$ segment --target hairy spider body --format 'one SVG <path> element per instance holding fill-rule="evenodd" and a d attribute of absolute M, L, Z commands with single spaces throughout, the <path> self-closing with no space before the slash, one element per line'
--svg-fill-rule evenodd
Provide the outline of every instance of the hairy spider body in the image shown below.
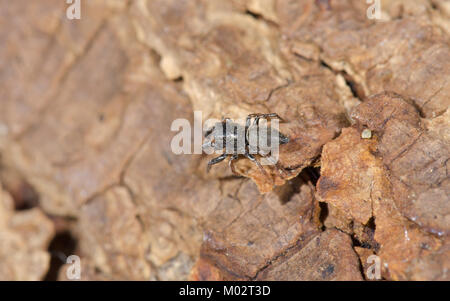
<path fill-rule="evenodd" d="M 276 118 L 282 120 L 275 112 L 268 114 L 251 114 L 247 116 L 245 126 L 239 124 L 234 122 L 228 118 L 224 118 L 221 122 L 217 123 L 205 133 L 205 137 L 210 138 L 202 147 L 212 147 L 216 150 L 224 150 L 223 154 L 209 161 L 207 168 L 208 173 L 212 165 L 219 163 L 230 156 L 229 165 L 233 173 L 237 174 L 234 168 L 233 161 L 242 156 L 254 162 L 264 174 L 268 175 L 259 161 L 255 158 L 255 154 L 265 157 L 273 150 L 272 138 L 275 134 L 279 138 L 275 140 L 279 145 L 288 143 L 289 139 L 280 132 L 268 126 L 261 129 L 259 123 L 260 119 L 271 119 Z M 262 134 L 263 139 L 255 139 L 255 137 L 260 138 Z M 251 122 L 254 117 L 253 123 Z M 261 140 L 264 142 L 261 144 Z"/>

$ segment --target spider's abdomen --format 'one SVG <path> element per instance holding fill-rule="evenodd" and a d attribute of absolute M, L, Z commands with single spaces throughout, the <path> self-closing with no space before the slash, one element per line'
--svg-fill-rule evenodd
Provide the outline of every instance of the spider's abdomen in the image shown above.
<path fill-rule="evenodd" d="M 251 126 L 247 131 L 248 149 L 250 154 L 254 154 L 265 155 L 269 154 L 278 149 L 279 145 L 287 143 L 290 140 L 286 137 L 277 130 L 271 127 L 260 126 L 260 127 L 255 126 Z"/>

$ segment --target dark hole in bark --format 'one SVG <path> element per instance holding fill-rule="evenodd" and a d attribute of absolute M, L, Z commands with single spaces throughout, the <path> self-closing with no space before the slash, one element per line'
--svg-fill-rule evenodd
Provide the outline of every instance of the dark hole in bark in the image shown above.
<path fill-rule="evenodd" d="M 177 83 L 183 82 L 184 78 L 181 76 L 178 77 L 173 80 L 173 81 Z"/>
<path fill-rule="evenodd" d="M 322 230 L 323 232 L 326 228 L 324 224 L 325 221 L 329 213 L 328 206 L 329 205 L 325 202 L 319 202 L 320 211 L 319 220 L 322 225 L 321 231 Z"/>
<path fill-rule="evenodd" d="M 329 65 L 322 60 L 321 61 L 321 65 L 326 68 L 330 70 L 334 73 L 337 74 L 341 74 L 344 78 L 348 87 L 349 87 L 354 97 L 360 99 L 358 100 L 363 101 L 366 97 L 363 89 L 347 72 L 338 70 L 335 70 Z"/>
<path fill-rule="evenodd" d="M 359 239 L 353 234 L 352 237 L 353 246 L 362 247 L 362 248 L 371 249 L 375 252 L 378 252 L 379 248 L 379 244 L 376 242 L 374 238 L 376 226 L 375 223 L 375 218 L 371 217 L 368 222 L 364 225 L 364 231 L 367 235 L 363 242 Z"/>
<path fill-rule="evenodd" d="M 44 279 L 46 281 L 56 281 L 58 278 L 58 274 L 60 269 L 66 262 L 67 257 L 74 254 L 76 249 L 77 244 L 75 239 L 70 232 L 66 230 L 56 235 L 50 244 L 49 248 L 49 252 L 51 256 L 50 266 L 46 276 Z"/>
<path fill-rule="evenodd" d="M 290 180 L 288 180 L 286 184 L 282 186 L 274 187 L 274 191 L 278 196 L 281 203 L 285 204 L 289 202 L 294 194 L 300 193 L 300 187 L 302 183 L 311 182 L 315 186 L 320 176 L 320 168 L 310 166 L 302 170 L 302 172 L 296 177 Z"/>
<path fill-rule="evenodd" d="M 282 186 L 274 187 L 274 191 L 278 196 L 281 204 L 285 204 L 288 203 L 295 194 L 299 193 L 300 189 L 300 187 L 303 181 L 301 177 L 297 175 L 297 177 L 287 181 L 287 183 Z"/>
<path fill-rule="evenodd" d="M 347 85 L 350 89 L 354 97 L 359 99 L 359 100 L 363 101 L 365 97 L 365 94 L 362 87 L 354 81 L 350 75 L 345 72 L 342 73 Z"/>
<path fill-rule="evenodd" d="M 248 15 L 256 19 L 261 19 L 262 17 L 261 15 L 253 12 L 247 9 L 247 10 L 244 12 Z"/>
<path fill-rule="evenodd" d="M 300 175 L 304 177 L 305 181 L 306 179 L 309 180 L 315 187 L 320 176 L 320 167 L 316 167 L 311 166 L 304 168 Z"/>
<path fill-rule="evenodd" d="M 9 189 L 11 187 L 7 187 L 8 192 L 10 193 L 14 201 L 15 210 L 27 210 L 39 206 L 39 197 L 37 193 L 32 186 L 27 183 L 23 181 L 16 186 Z"/>

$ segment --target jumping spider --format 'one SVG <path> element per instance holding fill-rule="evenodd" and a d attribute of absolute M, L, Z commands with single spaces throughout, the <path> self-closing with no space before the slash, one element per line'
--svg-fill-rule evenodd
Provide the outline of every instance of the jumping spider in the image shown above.
<path fill-rule="evenodd" d="M 241 156 L 247 158 L 256 164 L 263 174 L 268 176 L 265 170 L 253 154 L 257 154 L 265 158 L 269 152 L 267 148 L 271 147 L 271 132 L 279 135 L 279 145 L 285 144 L 289 142 L 289 139 L 281 133 L 270 127 L 265 127 L 268 133 L 267 138 L 266 149 L 262 148 L 255 139 L 250 139 L 250 130 L 260 130 L 259 125 L 260 119 L 271 119 L 275 118 L 282 121 L 284 120 L 275 113 L 265 114 L 255 113 L 257 114 L 249 114 L 246 119 L 245 127 L 235 122 L 228 118 L 224 118 L 222 121 L 217 123 L 211 128 L 205 132 L 205 137 L 211 136 L 211 139 L 202 146 L 205 147 L 212 147 L 216 150 L 224 150 L 223 154 L 209 161 L 207 168 L 208 173 L 212 165 L 222 162 L 225 159 L 230 156 L 229 165 L 233 173 L 234 174 L 238 175 L 235 170 L 233 162 Z M 226 147 L 227 143 L 231 146 L 232 150 L 227 152 Z M 273 163 L 278 167 L 277 161 Z M 253 124 L 250 123 L 254 117 Z M 245 143 L 238 143 L 238 141 L 242 141 Z"/>

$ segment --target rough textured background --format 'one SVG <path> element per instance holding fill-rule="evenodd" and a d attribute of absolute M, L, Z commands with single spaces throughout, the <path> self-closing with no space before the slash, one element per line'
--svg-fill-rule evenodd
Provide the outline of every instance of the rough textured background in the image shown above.
<path fill-rule="evenodd" d="M 368 20 L 366 1 L 354 0 L 98 0 L 82 1 L 82 20 L 67 20 L 64 0 L 14 1 L 0 0 L 0 217 L 0 279 L 66 279 L 65 257 L 74 253 L 81 257 L 82 279 L 223 280 L 364 280 L 369 255 L 380 255 L 383 280 L 450 280 L 450 190 L 449 169 L 450 143 L 450 0 L 382 0 L 382 20 Z M 237 161 L 236 168 L 244 177 L 233 177 L 226 162 L 205 173 L 208 155 L 175 155 L 170 149 L 172 120 L 182 117 L 192 121 L 196 110 L 203 111 L 203 119 L 228 117 L 242 120 L 247 114 L 276 112 L 286 120 L 280 128 L 291 140 L 280 148 L 282 173 L 266 166 L 269 179 L 245 159 Z M 371 139 L 362 139 L 362 132 L 371 130 Z"/>

